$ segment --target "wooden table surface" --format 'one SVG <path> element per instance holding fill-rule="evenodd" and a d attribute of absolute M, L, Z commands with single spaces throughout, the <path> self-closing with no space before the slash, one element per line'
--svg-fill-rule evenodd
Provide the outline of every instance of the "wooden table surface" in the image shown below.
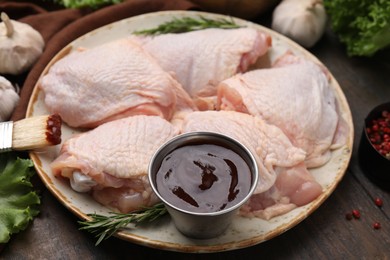
<path fill-rule="evenodd" d="M 9 243 L 3 247 L 0 257 L 6 259 L 115 259 L 119 258 L 134 259 L 161 259 L 158 257 L 197 259 L 283 259 L 384 259 L 390 258 L 390 192 L 373 184 L 363 173 L 359 166 L 357 155 L 364 119 L 368 112 L 378 104 L 390 101 L 390 56 L 383 52 L 372 58 L 351 58 L 347 56 L 342 46 L 329 28 L 317 46 L 309 50 L 323 62 L 335 77 L 345 94 L 352 112 L 355 131 L 353 153 L 349 166 L 344 177 L 330 197 L 312 214 L 299 224 L 280 235 L 268 241 L 246 248 L 225 252 L 205 254 L 193 254 L 164 251 L 130 243 L 113 237 L 95 246 L 96 239 L 87 232 L 79 230 L 78 219 L 61 204 L 56 199 L 44 186 L 37 175 L 33 178 L 35 186 L 42 191 L 40 213 L 26 230 L 13 236 Z M 353 209 L 361 210 L 361 219 L 349 221 L 344 216 Z M 372 202 L 377 196 L 384 201 L 383 207 L 379 208 Z M 374 229 L 372 224 L 376 221 L 381 222 L 381 229 Z"/>

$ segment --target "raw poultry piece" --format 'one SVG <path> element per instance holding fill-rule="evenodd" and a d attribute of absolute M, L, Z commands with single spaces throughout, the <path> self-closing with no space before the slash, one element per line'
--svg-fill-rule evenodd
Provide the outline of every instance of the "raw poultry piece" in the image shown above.
<path fill-rule="evenodd" d="M 200 110 L 213 109 L 215 98 L 207 98 L 216 96 L 216 85 L 221 81 L 234 75 L 239 72 L 244 72 L 262 56 L 266 54 L 271 45 L 271 37 L 267 34 L 253 28 L 223 29 L 213 28 L 177 34 L 164 34 L 156 36 L 132 36 L 140 41 L 142 45 L 159 63 L 166 71 L 173 73 L 174 77 L 180 82 L 183 87 L 195 100 Z"/>
<path fill-rule="evenodd" d="M 246 114 L 233 111 L 200 111 L 188 113 L 182 120 L 181 132 L 208 131 L 215 132 L 224 134 L 236 139 L 251 150 L 256 159 L 260 171 L 259 182 L 257 187 L 255 193 L 260 193 L 269 189 L 274 183 L 276 179 L 275 167 L 292 167 L 297 164 L 304 161 L 306 153 L 302 150 L 293 146 L 289 140 L 278 127 L 268 124 L 259 118 Z"/>
<path fill-rule="evenodd" d="M 276 168 L 277 175 L 275 183 L 271 188 L 264 192 L 252 195 L 248 201 L 240 209 L 240 214 L 247 217 L 256 217 L 268 220 L 276 216 L 282 215 L 298 207 L 303 206 L 311 202 L 321 195 L 322 191 L 322 187 L 308 170 L 304 162 L 303 162 L 292 167 L 286 168 Z"/>
<path fill-rule="evenodd" d="M 169 119 L 175 110 L 187 108 L 195 109 L 191 99 L 176 80 L 163 70 L 151 56 L 140 46 L 135 42 L 129 39 L 123 39 L 110 42 L 94 48 L 74 51 L 56 62 L 38 84 L 45 94 L 45 104 L 51 113 L 58 113 L 67 124 L 73 127 L 94 127 L 105 122 L 131 115 L 141 114 L 156 115 Z"/>
<path fill-rule="evenodd" d="M 251 151 L 257 162 L 259 170 L 259 181 L 255 191 L 251 198 L 241 209 L 241 214 L 250 217 L 254 216 L 267 219 L 286 213 L 296 207 L 304 205 L 310 202 L 319 196 L 322 192 L 322 187 L 313 177 L 306 167 L 304 161 L 306 153 L 302 150 L 293 146 L 289 140 L 278 127 L 268 124 L 260 118 L 251 115 L 233 111 L 199 111 L 187 114 L 183 119 L 181 128 L 182 132 L 205 131 L 210 131 L 225 134 L 239 141 Z"/>
<path fill-rule="evenodd" d="M 303 149 L 307 154 L 305 162 L 307 167 L 318 167 L 326 163 L 329 159 L 331 154 L 330 150 L 341 146 L 345 141 L 345 123 L 338 113 L 337 102 L 333 91 L 330 86 L 328 75 L 324 68 L 308 60 L 294 56 L 290 53 L 285 53 L 275 64 L 272 68 L 255 70 L 242 74 L 238 74 L 222 82 L 218 88 L 218 108 L 222 110 L 232 110 L 247 113 L 261 118 L 270 124 L 278 126 L 289 138 L 293 145 Z"/>
<path fill-rule="evenodd" d="M 73 189 L 79 192 L 91 192 L 95 200 L 108 207 L 125 213 L 143 206 L 149 206 L 155 203 L 157 199 L 150 187 L 147 175 L 148 164 L 153 154 L 161 144 L 179 133 L 177 128 L 163 118 L 156 116 L 137 115 L 131 117 L 115 120 L 101 125 L 94 129 L 75 136 L 67 140 L 61 148 L 60 155 L 50 164 L 54 175 L 68 178 Z"/>

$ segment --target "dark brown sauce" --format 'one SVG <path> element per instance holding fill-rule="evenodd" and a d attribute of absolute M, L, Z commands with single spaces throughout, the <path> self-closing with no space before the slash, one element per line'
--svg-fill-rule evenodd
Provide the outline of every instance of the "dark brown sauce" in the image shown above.
<path fill-rule="evenodd" d="M 56 145 L 61 143 L 61 138 L 62 130 L 61 132 L 62 121 L 61 117 L 57 114 L 53 114 L 48 117 L 46 124 L 46 138 L 47 142 L 53 145 Z"/>
<path fill-rule="evenodd" d="M 182 209 L 197 212 L 216 212 L 233 206 L 241 201 L 249 192 L 252 180 L 250 169 L 243 158 L 233 151 L 222 146 L 211 144 L 195 144 L 185 146 L 178 148 L 166 156 L 163 160 L 156 177 L 157 190 L 167 201 Z"/>

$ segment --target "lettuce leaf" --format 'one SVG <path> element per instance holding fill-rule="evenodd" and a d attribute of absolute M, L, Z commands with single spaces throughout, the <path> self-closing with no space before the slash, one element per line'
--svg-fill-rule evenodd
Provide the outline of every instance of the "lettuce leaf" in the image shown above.
<path fill-rule="evenodd" d="M 324 5 L 330 18 L 332 29 L 338 36 L 341 42 L 345 44 L 348 56 L 364 56 L 368 57 L 372 56 L 380 50 L 388 48 L 390 45 L 390 0 L 324 0 Z"/>
<path fill-rule="evenodd" d="M 16 153 L 11 152 L 9 153 L 0 153 L 0 243 L 5 243 L 9 241 L 11 234 L 19 232 L 27 228 L 28 225 L 39 212 L 38 206 L 40 203 L 40 198 L 34 190 L 30 179 L 35 173 L 32 160 L 18 158 Z"/>

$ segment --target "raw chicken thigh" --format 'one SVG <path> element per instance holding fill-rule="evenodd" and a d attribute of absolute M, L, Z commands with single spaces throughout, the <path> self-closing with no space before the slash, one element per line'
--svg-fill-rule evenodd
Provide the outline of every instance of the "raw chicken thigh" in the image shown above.
<path fill-rule="evenodd" d="M 292 167 L 304 161 L 306 152 L 293 146 L 289 140 L 279 128 L 268 124 L 259 118 L 250 115 L 232 111 L 199 111 L 186 114 L 182 123 L 182 132 L 207 131 L 221 133 L 236 139 L 248 148 L 253 154 L 258 162 L 259 172 L 259 181 L 255 193 L 260 193 L 266 191 L 275 183 L 276 177 L 275 167 Z"/>
<path fill-rule="evenodd" d="M 270 124 L 277 126 L 284 131 L 294 145 L 304 150 L 307 154 L 305 162 L 307 167 L 317 167 L 326 163 L 330 157 L 330 149 L 341 146 L 334 143 L 335 138 L 342 125 L 342 120 L 339 115 L 335 96 L 333 91 L 330 87 L 328 77 L 323 68 L 308 60 L 296 57 L 291 54 L 286 54 L 277 61 L 277 65 L 268 69 L 259 69 L 236 75 L 222 82 L 218 88 L 218 107 L 222 110 L 232 110 L 247 113 L 261 118 Z M 343 142 L 343 138 L 338 138 L 338 142 Z"/>
<path fill-rule="evenodd" d="M 137 209 L 142 206 L 149 206 L 156 203 L 157 199 L 150 187 L 147 175 L 147 170 L 150 159 L 159 146 L 166 141 L 179 133 L 177 128 L 161 117 L 153 116 L 139 115 L 111 121 L 96 128 L 73 137 L 67 140 L 62 147 L 59 155 L 56 160 L 52 162 L 51 167 L 54 175 L 69 178 L 73 189 L 80 192 L 90 192 L 97 202 L 125 213 Z"/>
<path fill-rule="evenodd" d="M 187 93 L 182 89 L 181 85 L 159 66 L 154 59 L 139 46 L 136 42 L 127 39 L 113 41 L 94 48 L 72 52 L 55 63 L 41 80 L 39 84 L 45 95 L 45 103 L 50 113 L 58 113 L 67 124 L 73 127 L 95 127 L 102 123 L 127 116 L 137 114 L 158 115 L 169 120 L 175 110 L 180 109 L 196 109 Z"/>
<path fill-rule="evenodd" d="M 272 218 L 286 213 L 298 207 L 308 204 L 321 195 L 323 190 L 321 185 L 319 184 L 308 170 L 304 163 L 299 164 L 288 168 L 276 168 L 277 175 L 275 183 L 271 188 L 264 192 L 255 194 L 251 196 L 247 203 L 244 204 L 240 209 L 240 214 L 247 217 L 253 217 L 253 216 L 268 220 Z"/>
<path fill-rule="evenodd" d="M 203 110 L 212 109 L 215 104 L 215 99 L 206 97 L 215 97 L 216 93 L 216 85 L 221 81 L 232 76 L 238 72 L 245 72 L 251 64 L 255 63 L 258 58 L 266 54 L 271 44 L 271 37 L 267 34 L 252 28 L 224 29 L 211 28 L 207 29 L 177 34 L 166 34 L 155 36 L 132 36 L 142 43 L 141 44 L 158 62 L 166 71 L 172 72 L 175 78 L 180 82 L 183 87 L 195 100 L 199 108 Z"/>
<path fill-rule="evenodd" d="M 280 129 L 275 126 L 266 123 L 258 117 L 233 111 L 200 111 L 198 112 L 189 113 L 183 118 L 182 132 L 205 131 L 209 131 L 221 133 L 229 136 L 239 141 L 249 149 L 255 157 L 258 164 L 259 172 L 259 180 L 258 185 L 254 193 L 246 204 L 241 208 L 240 213 L 244 216 L 252 217 L 254 216 L 266 219 L 286 213 L 298 206 L 301 206 L 311 202 L 322 193 L 322 188 L 307 169 L 304 162 L 306 152 L 293 146 L 289 140 Z"/>

